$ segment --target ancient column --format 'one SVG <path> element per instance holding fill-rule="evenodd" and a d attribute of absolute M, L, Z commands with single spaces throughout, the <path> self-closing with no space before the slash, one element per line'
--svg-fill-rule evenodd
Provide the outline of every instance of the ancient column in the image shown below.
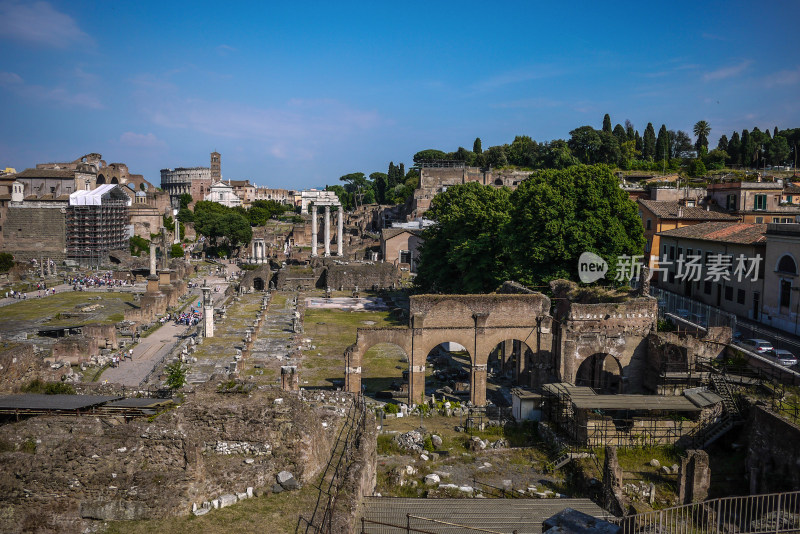
<path fill-rule="evenodd" d="M 324 256 L 329 258 L 330 254 L 330 205 L 325 205 L 324 226 Z"/>
<path fill-rule="evenodd" d="M 162 250 L 162 269 L 166 271 L 169 267 L 168 252 L 169 252 L 167 231 L 166 227 L 161 226 L 161 230 Z"/>
<path fill-rule="evenodd" d="M 213 301 L 211 295 L 211 288 L 207 286 L 205 279 L 204 282 L 204 286 L 201 288 L 203 293 L 203 337 L 213 337 L 214 333 L 213 312 Z"/>
<path fill-rule="evenodd" d="M 151 241 L 150 246 L 150 275 L 152 276 L 156 275 L 156 249 L 157 247 L 155 243 Z"/>
<path fill-rule="evenodd" d="M 343 206 L 339 205 L 338 209 L 337 228 L 337 256 L 343 256 Z"/>
<path fill-rule="evenodd" d="M 425 383 L 425 366 L 423 365 L 418 366 L 410 365 L 409 368 L 409 395 L 408 402 L 409 406 L 424 403 Z"/>
<path fill-rule="evenodd" d="M 470 390 L 471 400 L 474 406 L 484 406 L 486 403 L 486 390 L 487 368 L 486 364 L 481 365 L 473 365 L 471 368 L 471 379 Z"/>
<path fill-rule="evenodd" d="M 174 239 L 173 244 L 178 244 L 181 242 L 180 231 L 179 221 L 177 217 L 177 214 L 175 214 L 174 223 Z"/>
<path fill-rule="evenodd" d="M 317 220 L 317 206 L 312 204 L 312 254 L 311 252 L 312 257 L 317 257 L 317 243 L 318 239 Z"/>

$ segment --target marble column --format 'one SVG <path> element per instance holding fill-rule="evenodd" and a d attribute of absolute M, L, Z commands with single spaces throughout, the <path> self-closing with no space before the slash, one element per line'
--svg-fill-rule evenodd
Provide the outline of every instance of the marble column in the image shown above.
<path fill-rule="evenodd" d="M 311 252 L 312 258 L 318 256 L 317 251 L 318 232 L 317 227 L 317 206 L 312 204 L 312 254 Z"/>
<path fill-rule="evenodd" d="M 205 279 L 204 284 L 201 289 L 203 294 L 203 337 L 214 337 L 214 328 L 213 315 L 214 311 L 213 304 L 213 300 L 211 296 L 211 288 L 207 286 Z"/>
<path fill-rule="evenodd" d="M 174 239 L 173 244 L 178 244 L 181 242 L 179 221 L 177 217 L 177 215 L 175 215 L 174 224 L 175 225 L 174 232 Z"/>
<path fill-rule="evenodd" d="M 337 227 L 337 256 L 343 256 L 343 206 L 340 205 L 338 208 Z"/>
<path fill-rule="evenodd" d="M 324 226 L 324 256 L 329 258 L 330 254 L 330 205 L 325 205 Z"/>
<path fill-rule="evenodd" d="M 150 245 L 150 275 L 152 276 L 156 275 L 156 248 L 157 248 L 155 243 L 151 242 Z"/>

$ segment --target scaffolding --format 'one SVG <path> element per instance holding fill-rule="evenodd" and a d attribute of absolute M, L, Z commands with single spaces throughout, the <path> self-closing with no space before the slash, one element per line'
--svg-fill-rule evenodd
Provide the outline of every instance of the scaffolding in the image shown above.
<path fill-rule="evenodd" d="M 72 195 L 66 212 L 67 242 L 67 257 L 78 261 L 83 266 L 101 266 L 110 250 L 125 249 L 128 245 L 127 220 L 128 196 L 113 185 L 111 189 L 97 190 L 88 193 L 96 193 L 94 202 L 76 202 Z"/>

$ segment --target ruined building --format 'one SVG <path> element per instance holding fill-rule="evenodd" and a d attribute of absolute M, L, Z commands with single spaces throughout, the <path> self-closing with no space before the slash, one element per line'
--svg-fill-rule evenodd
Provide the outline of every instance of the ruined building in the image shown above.
<path fill-rule="evenodd" d="M 76 260 L 83 265 L 99 265 L 111 250 L 124 249 L 128 248 L 127 217 L 128 197 L 118 186 L 107 184 L 90 191 L 77 191 L 69 196 L 69 205 L 66 209 L 66 246 L 68 258 Z"/>
<path fill-rule="evenodd" d="M 179 208 L 179 199 L 182 194 L 190 194 L 195 202 L 204 199 L 209 192 L 212 184 L 221 180 L 221 155 L 217 152 L 212 152 L 210 156 L 210 167 L 197 167 L 166 169 L 161 169 L 161 189 L 169 193 L 173 207 Z"/>

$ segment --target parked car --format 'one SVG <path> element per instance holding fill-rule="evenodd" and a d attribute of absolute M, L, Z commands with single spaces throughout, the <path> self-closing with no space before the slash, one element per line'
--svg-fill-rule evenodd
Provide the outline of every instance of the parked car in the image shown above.
<path fill-rule="evenodd" d="M 784 366 L 789 367 L 796 365 L 798 361 L 796 357 L 790 352 L 786 350 L 782 349 L 774 349 L 765 353 L 765 354 L 779 363 Z"/>
<path fill-rule="evenodd" d="M 744 347 L 749 349 L 755 352 L 762 353 L 773 350 L 774 348 L 770 342 L 766 340 L 762 339 L 746 339 L 741 343 Z"/>

